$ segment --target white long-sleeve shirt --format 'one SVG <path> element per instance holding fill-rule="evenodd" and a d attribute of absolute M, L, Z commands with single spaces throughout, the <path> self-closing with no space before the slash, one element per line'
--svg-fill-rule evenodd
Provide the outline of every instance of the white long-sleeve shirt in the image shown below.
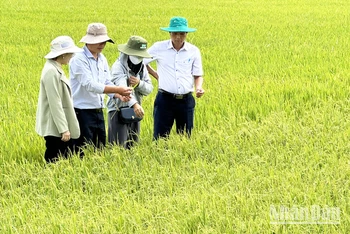
<path fill-rule="evenodd" d="M 100 53 L 97 60 L 96 60 L 86 46 L 83 46 L 84 51 L 76 54 L 70 61 L 69 65 L 70 75 L 70 81 L 73 97 L 74 108 L 85 109 L 96 109 L 104 107 L 104 93 L 105 85 L 114 85 L 110 80 L 110 75 L 109 66 L 107 60 L 104 55 Z M 115 94 L 109 94 L 112 98 Z"/>

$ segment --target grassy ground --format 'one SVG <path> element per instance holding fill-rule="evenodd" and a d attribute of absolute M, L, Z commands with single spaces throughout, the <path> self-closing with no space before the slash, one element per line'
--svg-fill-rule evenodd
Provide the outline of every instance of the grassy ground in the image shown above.
<path fill-rule="evenodd" d="M 0 19 L 0 68 L 0 126 L 0 233 L 346 233 L 350 233 L 349 200 L 350 152 L 349 89 L 350 81 L 349 2 L 344 0 L 312 0 L 214 1 L 136 1 L 66 1 L 62 2 L 1 0 Z M 75 158 L 46 166 L 43 161 L 44 141 L 34 131 L 36 107 L 40 75 L 51 40 L 60 35 L 70 35 L 77 43 L 85 33 L 87 25 L 92 22 L 101 22 L 107 25 L 110 35 L 118 44 L 125 43 L 130 36 L 135 34 L 145 37 L 151 45 L 155 41 L 168 39 L 169 35 L 158 28 L 167 26 L 170 18 L 177 15 L 185 16 L 198 31 L 188 35 L 188 40 L 201 48 L 205 72 L 205 96 L 197 101 L 194 133 L 192 139 L 188 139 L 173 135 L 166 141 L 152 142 L 152 108 L 155 92 L 144 99 L 144 107 L 147 115 L 142 123 L 141 143 L 129 152 L 111 146 L 101 152 L 89 151 L 84 160 Z M 290 207 L 338 207 L 340 211 L 340 224 L 315 225 L 271 224 L 270 205 Z M 117 46 L 108 44 L 104 52 L 111 65 L 118 56 Z"/>

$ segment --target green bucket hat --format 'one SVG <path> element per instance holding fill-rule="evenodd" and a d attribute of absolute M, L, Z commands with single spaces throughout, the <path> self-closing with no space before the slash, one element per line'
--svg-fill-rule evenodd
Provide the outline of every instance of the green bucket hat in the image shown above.
<path fill-rule="evenodd" d="M 118 45 L 118 50 L 123 53 L 129 55 L 133 56 L 137 56 L 145 58 L 149 58 L 153 57 L 147 52 L 147 41 L 143 38 L 139 36 L 131 36 L 126 44 L 122 44 Z"/>
<path fill-rule="evenodd" d="M 183 17 L 174 17 L 170 19 L 169 27 L 161 27 L 160 29 L 164 31 L 171 32 L 194 32 L 197 30 L 194 28 L 189 28 L 188 25 L 187 19 Z"/>

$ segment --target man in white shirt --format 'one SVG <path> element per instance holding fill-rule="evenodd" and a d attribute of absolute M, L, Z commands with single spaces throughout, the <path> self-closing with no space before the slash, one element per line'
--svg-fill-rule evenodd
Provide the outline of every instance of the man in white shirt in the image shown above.
<path fill-rule="evenodd" d="M 169 32 L 171 39 L 154 43 L 147 52 L 152 56 L 152 59 L 145 59 L 145 63 L 150 74 L 158 80 L 158 91 L 154 105 L 154 139 L 168 136 L 175 120 L 177 133 L 182 133 L 186 132 L 189 137 L 193 126 L 195 102 L 192 92 L 195 92 L 197 98 L 199 98 L 205 93 L 202 87 L 203 81 L 203 71 L 200 50 L 192 44 L 186 42 L 187 33 L 196 31 L 196 29 L 188 27 L 188 23 L 186 19 L 182 17 L 173 17 L 170 21 L 169 27 L 163 27 L 160 29 Z M 156 60 L 157 68 L 157 72 L 148 64 Z"/>
<path fill-rule="evenodd" d="M 130 99 L 130 95 L 133 90 L 129 87 L 115 86 L 110 80 L 110 74 L 108 62 L 105 56 L 101 53 L 107 42 L 114 43 L 112 39 L 107 36 L 107 29 L 105 25 L 101 23 L 91 23 L 88 26 L 86 35 L 79 41 L 85 43 L 82 53 L 76 53 L 74 57 L 70 60 L 70 79 L 73 97 L 74 106 L 81 131 L 81 136 L 75 143 L 75 148 L 79 150 L 86 144 L 93 144 L 97 149 L 106 144 L 106 134 L 104 117 L 103 113 L 104 103 L 104 94 L 108 94 L 111 98 L 123 98 Z M 80 150 L 80 156 L 85 155 Z"/>

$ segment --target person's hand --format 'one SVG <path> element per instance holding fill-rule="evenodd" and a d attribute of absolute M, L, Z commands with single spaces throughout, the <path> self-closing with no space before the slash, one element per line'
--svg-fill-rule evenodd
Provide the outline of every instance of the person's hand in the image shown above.
<path fill-rule="evenodd" d="M 132 96 L 123 96 L 117 93 L 114 95 L 114 97 L 119 99 L 123 102 L 126 102 L 130 101 L 131 97 Z"/>
<path fill-rule="evenodd" d="M 132 96 L 120 96 L 120 98 L 119 98 L 122 102 L 126 102 L 130 101 L 131 97 Z"/>
<path fill-rule="evenodd" d="M 130 87 L 123 87 L 119 86 L 118 93 L 123 96 L 130 96 L 130 95 L 132 92 L 132 88 Z"/>
<path fill-rule="evenodd" d="M 139 84 L 140 80 L 140 79 L 134 76 L 130 76 L 129 81 L 129 83 L 131 87 L 135 87 Z"/>
<path fill-rule="evenodd" d="M 199 98 L 203 96 L 205 92 L 204 89 L 200 88 L 196 88 L 196 97 Z"/>
<path fill-rule="evenodd" d="M 134 111 L 137 116 L 137 117 L 142 118 L 144 115 L 144 111 L 142 107 L 137 103 L 136 102 L 133 106 Z"/>
<path fill-rule="evenodd" d="M 67 132 L 62 133 L 62 137 L 61 140 L 65 142 L 69 141 L 70 139 L 70 131 L 65 131 Z"/>

